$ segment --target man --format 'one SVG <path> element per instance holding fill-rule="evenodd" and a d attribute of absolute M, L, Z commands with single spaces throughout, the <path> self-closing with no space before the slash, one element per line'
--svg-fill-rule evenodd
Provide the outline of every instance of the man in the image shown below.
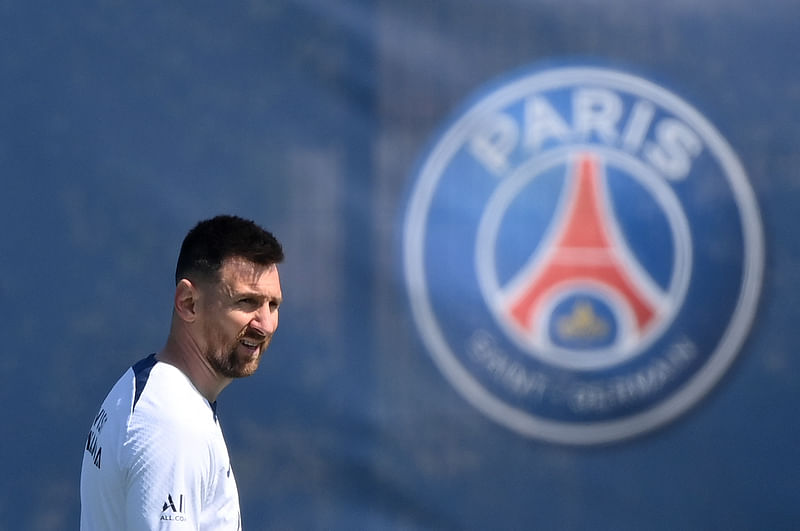
<path fill-rule="evenodd" d="M 253 374 L 278 325 L 278 311 L 282 297 L 277 265 L 283 258 L 282 246 L 271 234 L 250 221 L 232 216 L 220 216 L 199 223 L 185 238 L 178 258 L 172 323 L 164 349 L 134 364 L 112 388 L 91 426 L 83 459 L 81 477 L 81 531 L 148 530 L 152 529 L 241 530 L 238 493 L 225 442 L 216 415 L 216 398 L 233 379 Z"/>

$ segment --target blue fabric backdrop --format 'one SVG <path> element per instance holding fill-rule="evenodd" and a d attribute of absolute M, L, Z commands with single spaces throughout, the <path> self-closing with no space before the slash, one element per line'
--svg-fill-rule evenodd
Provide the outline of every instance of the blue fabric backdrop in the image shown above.
<path fill-rule="evenodd" d="M 174 262 L 182 236 L 198 220 L 224 211 L 249 217 L 270 228 L 285 243 L 281 328 L 257 376 L 232 384 L 221 396 L 219 410 L 238 477 L 245 529 L 790 529 L 800 518 L 800 466 L 796 406 L 800 394 L 799 329 L 793 317 L 800 291 L 800 245 L 798 240 L 800 67 L 797 58 L 800 3 L 789 0 L 632 1 L 475 0 L 395 1 L 252 0 L 245 2 L 12 1 L 0 2 L 0 298 L 3 307 L 0 398 L 4 414 L 0 529 L 48 531 L 77 528 L 79 464 L 90 422 L 107 389 L 128 365 L 162 346 L 169 322 Z M 682 95 L 720 130 L 742 162 L 761 210 L 766 256 L 758 313 L 733 366 L 707 396 L 673 422 L 642 436 L 614 444 L 578 447 L 541 441 L 507 428 L 473 407 L 440 371 L 414 322 L 403 275 L 402 227 L 419 162 L 454 114 L 483 86 L 529 65 L 578 58 L 621 64 Z"/>

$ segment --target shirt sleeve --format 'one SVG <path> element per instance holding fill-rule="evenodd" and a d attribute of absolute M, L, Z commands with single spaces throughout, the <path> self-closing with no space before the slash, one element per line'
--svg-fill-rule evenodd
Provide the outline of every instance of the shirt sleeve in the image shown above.
<path fill-rule="evenodd" d="M 213 478 L 213 457 L 208 447 L 208 439 L 181 420 L 169 419 L 158 424 L 144 424 L 132 430 L 126 445 L 126 454 L 129 460 L 126 499 L 126 521 L 128 530 L 198 530 L 204 501 Z"/>

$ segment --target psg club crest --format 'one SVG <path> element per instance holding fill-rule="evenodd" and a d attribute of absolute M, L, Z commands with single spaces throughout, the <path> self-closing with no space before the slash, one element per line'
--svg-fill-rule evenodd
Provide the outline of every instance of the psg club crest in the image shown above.
<path fill-rule="evenodd" d="M 423 341 L 446 378 L 469 402 L 496 421 L 527 436 L 566 444 L 595 444 L 624 439 L 661 426 L 690 408 L 716 384 L 735 358 L 753 318 L 761 282 L 764 250 L 758 206 L 741 164 L 723 137 L 695 108 L 665 88 L 628 72 L 593 66 L 566 66 L 525 72 L 482 91 L 443 131 L 421 163 L 407 208 L 403 236 L 405 276 L 412 312 Z"/>

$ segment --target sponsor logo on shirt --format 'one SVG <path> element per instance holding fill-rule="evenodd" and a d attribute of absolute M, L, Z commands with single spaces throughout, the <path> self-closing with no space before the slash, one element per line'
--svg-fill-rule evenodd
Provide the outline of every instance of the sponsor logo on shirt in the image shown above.
<path fill-rule="evenodd" d="M 187 517 L 184 513 L 185 502 L 185 498 L 183 494 L 181 494 L 176 497 L 169 493 L 163 505 L 160 518 L 161 521 L 187 521 Z"/>

